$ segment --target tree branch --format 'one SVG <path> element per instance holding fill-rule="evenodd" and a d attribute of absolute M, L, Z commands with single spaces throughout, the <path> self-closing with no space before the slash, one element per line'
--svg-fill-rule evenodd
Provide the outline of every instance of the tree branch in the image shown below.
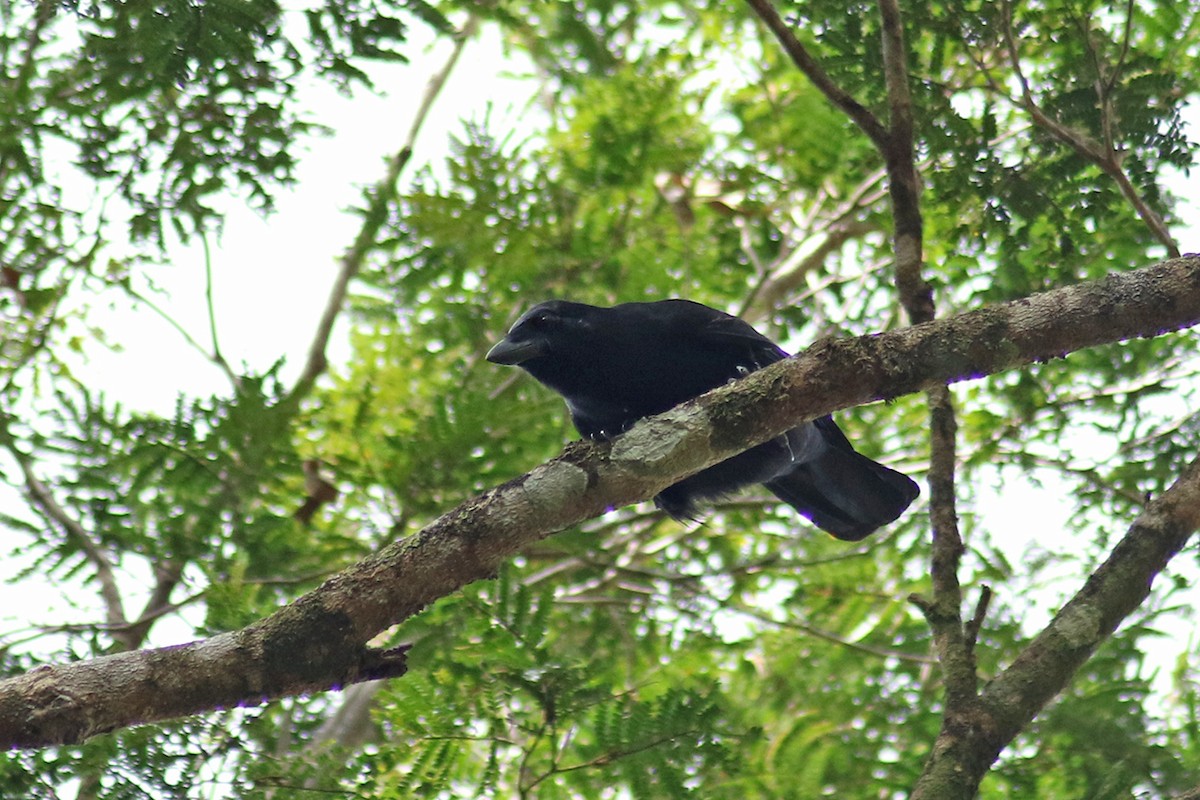
<path fill-rule="evenodd" d="M 957 571 L 965 548 L 959 531 L 956 504 L 956 441 L 957 423 L 948 386 L 941 386 L 929 390 L 931 458 L 929 475 L 931 528 L 933 536 L 930 572 L 932 587 L 932 599 L 917 602 L 930 625 L 945 683 L 946 701 L 942 734 L 946 733 L 954 716 L 971 705 L 976 699 L 977 677 L 975 660 L 962 619 L 962 593 Z"/>
<path fill-rule="evenodd" d="M 612 509 L 647 499 L 682 478 L 815 417 L 852 405 L 889 398 L 1064 355 L 1081 348 L 1189 327 L 1200 322 L 1200 256 L 1192 256 L 933 322 L 873 336 L 823 341 L 808 350 L 638 425 L 610 443 L 580 442 L 569 445 L 561 456 L 446 513 L 429 526 L 336 575 L 300 599 L 247 628 L 188 644 L 41 668 L 0 683 L 0 746 L 28 748 L 79 741 L 116 728 L 403 674 L 404 651 L 378 651 L 365 646 L 374 636 L 471 582 L 492 577 L 504 562 L 541 538 Z M 1200 496 L 1176 488 L 1154 504 L 1137 527 L 1136 547 L 1119 547 L 1107 576 L 1089 581 L 1082 609 L 1072 605 L 1010 670 L 1012 676 L 984 693 L 987 710 L 997 721 L 987 740 L 991 759 L 1028 715 L 1066 684 L 1072 670 L 1117 623 L 1133 596 L 1144 597 L 1150 579 L 1176 550 L 1200 508 Z M 1068 659 L 1052 652 L 1058 645 L 1070 646 Z M 1035 691 L 1026 683 L 1036 671 L 1039 683 Z M 1040 661 L 1052 667 L 1037 673 Z M 1143 563 L 1120 566 L 1131 558 Z"/>
<path fill-rule="evenodd" d="M 928 764 L 912 793 L 913 800 L 966 800 L 975 797 L 980 781 L 1003 748 L 1069 681 L 1074 673 L 1149 594 L 1153 579 L 1182 548 L 1200 524 L 1200 458 L 1195 459 L 1165 494 L 1150 503 L 1107 559 L 1028 647 L 983 690 L 974 717 L 962 720 L 953 737 L 940 737 Z"/>
<path fill-rule="evenodd" d="M 902 21 L 897 0 L 879 0 L 882 29 L 882 47 L 885 80 L 889 107 L 889 133 L 882 144 L 877 144 L 885 161 L 894 222 L 893 245 L 895 256 L 895 280 L 902 304 L 914 325 L 934 319 L 935 313 L 931 288 L 922 276 L 923 258 L 923 223 L 920 206 L 921 185 L 916 166 L 911 95 Z"/>
<path fill-rule="evenodd" d="M 918 602 L 930 625 L 945 684 L 946 697 L 941 739 L 976 703 L 977 675 L 973 645 L 977 630 L 971 633 L 963 626 L 961 585 L 957 574 L 964 548 L 958 525 L 956 505 L 957 422 L 950 388 L 943 385 L 927 391 L 930 414 L 930 515 L 933 538 L 931 562 L 932 600 Z M 913 325 L 933 320 L 936 313 L 931 287 L 923 277 L 923 222 L 920 207 L 920 179 L 916 167 L 912 105 L 902 18 L 897 0 L 878 0 L 882 31 L 882 50 L 889 107 L 889 135 L 884 154 L 894 222 L 895 281 L 900 299 Z"/>
<path fill-rule="evenodd" d="M 842 110 L 872 141 L 882 152 L 887 146 L 888 132 L 870 111 L 834 82 L 796 37 L 789 26 L 782 19 L 768 0 L 747 0 L 748 4 L 776 38 L 795 64 L 834 106 Z"/>

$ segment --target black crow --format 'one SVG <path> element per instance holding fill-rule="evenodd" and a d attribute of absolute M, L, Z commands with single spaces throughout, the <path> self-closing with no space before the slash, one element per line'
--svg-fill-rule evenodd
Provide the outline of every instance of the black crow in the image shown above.
<path fill-rule="evenodd" d="M 674 299 L 656 302 L 627 303 L 607 308 L 560 300 L 544 302 L 524 313 L 485 357 L 493 363 L 520 366 L 540 382 L 564 396 L 577 431 L 587 438 L 607 439 L 621 433 L 641 418 L 657 414 L 786 357 L 787 353 L 742 320 L 692 301 Z M 694 518 L 696 501 L 728 495 L 745 486 L 760 483 L 823 530 L 842 540 L 859 540 L 900 516 L 920 492 L 913 480 L 856 452 L 829 415 L 804 425 L 672 485 L 655 497 L 656 505 L 677 519 Z"/>

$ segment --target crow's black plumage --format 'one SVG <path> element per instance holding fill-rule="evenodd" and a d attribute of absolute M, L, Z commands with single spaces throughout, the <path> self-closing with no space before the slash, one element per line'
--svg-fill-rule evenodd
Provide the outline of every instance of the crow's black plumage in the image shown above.
<path fill-rule="evenodd" d="M 489 362 L 519 366 L 564 397 L 577 430 L 588 438 L 609 438 L 625 430 L 641 418 L 661 413 L 720 385 L 787 357 L 786 353 L 744 321 L 701 304 L 683 300 L 620 304 L 609 309 L 555 299 L 539 304 L 520 317 L 507 334 L 487 355 Z M 843 540 L 858 540 L 897 518 L 920 493 L 910 478 L 857 453 L 829 415 L 799 427 L 668 487 L 654 499 L 659 507 L 678 519 L 693 516 L 697 501 L 727 495 L 745 486 L 760 483 L 822 529 Z"/>

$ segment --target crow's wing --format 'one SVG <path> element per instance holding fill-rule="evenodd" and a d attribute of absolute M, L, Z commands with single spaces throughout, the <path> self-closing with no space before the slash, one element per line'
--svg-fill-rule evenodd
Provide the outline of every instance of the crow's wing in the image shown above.
<path fill-rule="evenodd" d="M 750 356 L 751 364 L 738 364 L 751 371 L 755 370 L 789 357 L 789 354 L 742 319 L 706 308 L 710 313 L 706 322 L 696 330 L 699 339 L 716 347 L 725 350 L 744 352 Z"/>

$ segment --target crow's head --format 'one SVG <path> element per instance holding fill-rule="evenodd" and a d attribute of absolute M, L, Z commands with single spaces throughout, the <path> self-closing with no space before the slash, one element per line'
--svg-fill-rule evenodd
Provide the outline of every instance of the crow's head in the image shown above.
<path fill-rule="evenodd" d="M 517 320 L 506 335 L 485 356 L 489 362 L 505 365 L 520 365 L 528 369 L 536 366 L 537 360 L 554 358 L 562 360 L 571 360 L 578 350 L 585 347 L 592 325 L 589 319 L 591 312 L 598 310 L 584 304 L 552 299 L 534 306 Z"/>

